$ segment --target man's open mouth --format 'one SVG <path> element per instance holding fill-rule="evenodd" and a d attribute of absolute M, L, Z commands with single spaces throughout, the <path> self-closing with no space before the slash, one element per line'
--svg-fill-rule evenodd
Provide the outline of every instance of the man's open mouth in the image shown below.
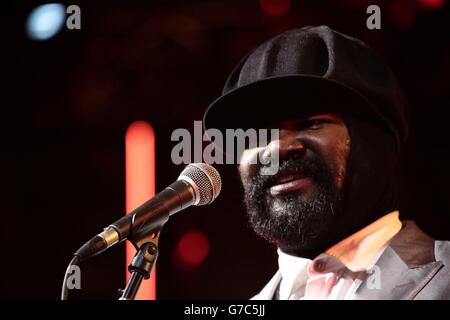
<path fill-rule="evenodd" d="M 296 172 L 288 172 L 280 174 L 274 179 L 269 188 L 269 191 L 272 196 L 275 196 L 281 194 L 297 191 L 303 191 L 307 189 L 311 184 L 311 180 L 300 173 Z"/>

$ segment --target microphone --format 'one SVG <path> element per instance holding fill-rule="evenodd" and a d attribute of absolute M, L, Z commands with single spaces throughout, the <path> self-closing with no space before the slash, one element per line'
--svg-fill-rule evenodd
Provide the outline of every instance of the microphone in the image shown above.
<path fill-rule="evenodd" d="M 215 168 L 210 165 L 203 163 L 194 163 L 186 166 L 176 181 L 152 198 L 120 219 L 110 225 L 97 235 L 83 245 L 74 255 L 80 262 L 101 253 L 112 246 L 127 239 L 140 239 L 160 229 L 168 220 L 171 215 L 192 205 L 198 206 L 210 204 L 219 195 L 221 188 L 221 179 L 219 174 Z"/>

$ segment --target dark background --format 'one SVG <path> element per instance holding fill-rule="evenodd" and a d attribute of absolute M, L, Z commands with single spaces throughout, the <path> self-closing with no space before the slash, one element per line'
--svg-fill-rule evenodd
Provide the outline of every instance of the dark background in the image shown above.
<path fill-rule="evenodd" d="M 49 41 L 31 41 L 24 32 L 26 17 L 39 1 L 19 1 L 4 10 L 3 69 L 0 158 L 1 258 L 0 299 L 58 299 L 66 266 L 72 254 L 81 244 L 125 212 L 124 134 L 128 125 L 137 120 L 146 120 L 152 124 L 156 134 L 157 191 L 176 179 L 183 166 L 174 166 L 170 159 L 172 131 L 177 128 L 193 128 L 193 120 L 200 120 L 204 109 L 219 95 L 226 76 L 241 57 L 255 46 L 278 33 L 291 28 L 325 24 L 337 30 L 362 39 L 382 55 L 398 77 L 412 108 L 412 134 L 407 143 L 401 167 L 402 185 L 402 213 L 414 218 L 423 229 L 436 238 L 450 239 L 450 147 L 447 111 L 450 100 L 450 9 L 446 0 L 391 0 L 277 1 L 274 6 L 268 1 L 233 0 L 175 1 L 73 1 L 64 4 L 78 4 L 81 9 L 82 30 L 63 29 Z M 237 173 L 234 166 L 217 165 L 224 181 L 222 195 L 210 206 L 191 208 L 171 219 L 161 236 L 161 252 L 158 263 L 158 297 L 162 299 L 207 298 L 216 299 L 247 298 L 259 291 L 276 269 L 276 250 L 256 237 L 247 225 Z M 82 289 L 75 298 L 116 299 L 118 288 L 124 285 L 124 246 L 119 246 L 82 265 Z M 188 230 L 201 230 L 207 237 L 211 246 L 207 258 L 196 268 L 182 267 L 173 256 L 177 242 Z M 382 30 L 366 29 L 366 7 L 378 3 L 382 12 Z M 273 14 L 286 7 L 286 13 Z"/>

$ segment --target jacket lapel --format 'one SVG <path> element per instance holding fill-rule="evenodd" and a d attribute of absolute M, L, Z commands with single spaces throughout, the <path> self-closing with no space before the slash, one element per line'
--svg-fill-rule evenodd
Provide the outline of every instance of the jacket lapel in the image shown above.
<path fill-rule="evenodd" d="M 413 221 L 406 221 L 402 229 L 397 236 L 395 236 L 380 258 L 366 282 L 363 283 L 356 293 L 356 299 L 370 299 L 403 300 L 414 299 L 417 295 L 439 271 L 444 264 L 440 261 L 436 261 L 434 253 L 435 240 L 430 237 L 421 231 Z M 372 284 L 379 284 L 375 286 Z"/>
<path fill-rule="evenodd" d="M 431 262 L 424 265 L 413 267 L 409 267 L 398 255 L 390 246 L 388 246 L 365 283 L 362 283 L 356 294 L 356 299 L 398 300 L 407 300 L 414 299 L 416 295 L 420 292 L 442 267 L 444 263 L 437 261 Z"/>

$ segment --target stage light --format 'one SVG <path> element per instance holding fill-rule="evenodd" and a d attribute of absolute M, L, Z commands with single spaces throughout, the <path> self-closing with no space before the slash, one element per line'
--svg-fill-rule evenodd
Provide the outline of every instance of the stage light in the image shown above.
<path fill-rule="evenodd" d="M 444 6 L 446 2 L 446 0 L 419 0 L 420 3 L 425 7 L 431 9 L 436 9 L 440 8 Z"/>
<path fill-rule="evenodd" d="M 197 267 L 205 260 L 208 255 L 210 246 L 208 238 L 206 237 L 204 233 L 198 230 L 191 230 L 183 235 L 180 239 L 176 247 L 175 253 L 176 257 L 176 261 L 180 264 L 181 267 L 192 269 Z"/>
<path fill-rule="evenodd" d="M 52 37 L 58 33 L 64 24 L 66 15 L 65 8 L 62 4 L 54 3 L 50 3 L 52 4 L 47 4 L 36 7 L 30 14 L 27 19 L 26 28 L 27 35 L 34 40 L 46 40 Z"/>
<path fill-rule="evenodd" d="M 144 121 L 135 121 L 127 129 L 125 138 L 126 192 L 126 212 L 128 213 L 155 195 L 155 136 L 154 131 L 150 124 Z M 156 299 L 156 267 L 154 267 L 150 279 L 144 280 L 136 296 L 136 300 L 152 300 Z M 137 252 L 131 243 L 127 241 L 126 250 L 126 269 Z M 126 280 L 128 281 L 130 275 L 127 269 L 126 274 Z"/>
<path fill-rule="evenodd" d="M 260 5 L 263 11 L 269 16 L 276 17 L 280 17 L 285 15 L 289 12 L 291 5 L 291 0 L 260 0 Z"/>

